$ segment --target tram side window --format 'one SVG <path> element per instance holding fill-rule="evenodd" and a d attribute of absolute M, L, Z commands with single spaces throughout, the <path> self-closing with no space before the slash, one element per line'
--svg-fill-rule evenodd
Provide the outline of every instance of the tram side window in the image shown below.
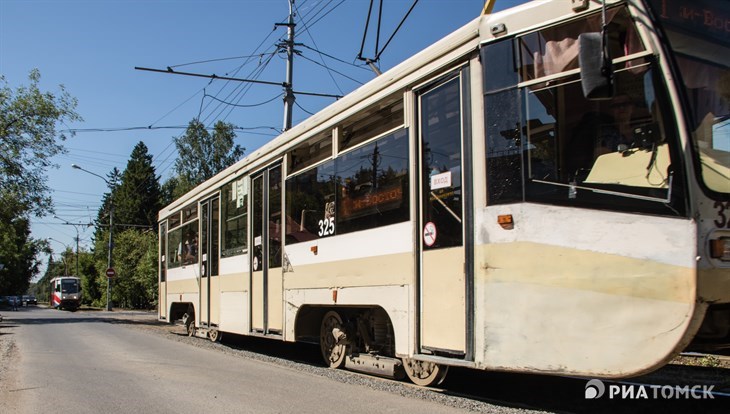
<path fill-rule="evenodd" d="M 288 172 L 291 173 L 308 167 L 326 159 L 332 156 L 332 132 L 328 130 L 305 142 L 299 145 L 289 152 Z"/>
<path fill-rule="evenodd" d="M 336 159 L 289 178 L 286 183 L 287 205 L 286 243 L 290 244 L 398 223 L 410 219 L 408 162 L 409 158 L 408 133 L 406 129 L 400 129 L 354 150 L 342 154 Z"/>
<path fill-rule="evenodd" d="M 247 223 L 248 212 L 247 208 L 248 196 L 248 182 L 245 178 L 241 178 L 223 186 L 222 191 L 222 223 L 221 227 L 222 235 L 222 239 L 221 258 L 230 257 L 242 254 L 247 250 Z"/>
<path fill-rule="evenodd" d="M 493 204 L 517 202 L 522 200 L 522 162 L 520 118 L 520 107 L 517 86 L 518 80 L 513 39 L 506 39 L 483 47 L 481 54 L 484 70 L 487 174 L 488 203 Z"/>
<path fill-rule="evenodd" d="M 338 147 L 340 152 L 354 147 L 359 144 L 404 124 L 404 108 L 402 95 L 398 94 L 397 95 L 359 113 L 339 126 L 339 134 Z"/>
<path fill-rule="evenodd" d="M 340 156 L 335 160 L 338 190 L 336 210 L 337 214 L 336 225 L 338 234 L 367 229 L 401 222 L 409 219 L 409 190 L 408 165 L 409 153 L 407 129 L 400 129 L 364 146 Z"/>
<path fill-rule="evenodd" d="M 177 253 L 178 247 L 182 239 L 182 228 L 178 228 L 169 232 L 168 233 L 167 257 L 168 269 L 179 268 L 182 264 Z"/>
<path fill-rule="evenodd" d="M 187 207 L 182 210 L 183 225 L 169 231 L 168 234 L 167 257 L 168 269 L 176 268 L 182 266 L 192 264 L 198 262 L 198 223 L 197 202 Z M 176 216 L 179 216 L 179 212 Z"/>
<path fill-rule="evenodd" d="M 182 241 L 179 243 L 177 252 L 179 259 L 183 265 L 189 265 L 198 262 L 198 221 L 196 220 L 187 224 L 182 227 Z"/>
<path fill-rule="evenodd" d="M 159 240 L 160 246 L 159 255 L 160 253 L 159 262 L 159 273 L 160 271 L 159 280 L 161 282 L 165 282 L 166 280 L 167 260 L 166 262 L 167 246 L 167 222 L 162 222 L 159 226 Z"/>
<path fill-rule="evenodd" d="M 288 179 L 286 183 L 286 207 L 287 217 L 285 238 L 288 245 L 300 242 L 333 235 L 335 228 L 335 184 L 334 161 L 330 161 Z"/>

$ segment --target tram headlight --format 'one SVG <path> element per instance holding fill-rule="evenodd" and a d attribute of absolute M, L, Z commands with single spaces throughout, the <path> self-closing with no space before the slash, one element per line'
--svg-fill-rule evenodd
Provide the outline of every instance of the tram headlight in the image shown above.
<path fill-rule="evenodd" d="M 716 239 L 710 240 L 710 256 L 713 258 L 718 259 L 722 261 L 730 261 L 730 237 L 720 237 Z"/>

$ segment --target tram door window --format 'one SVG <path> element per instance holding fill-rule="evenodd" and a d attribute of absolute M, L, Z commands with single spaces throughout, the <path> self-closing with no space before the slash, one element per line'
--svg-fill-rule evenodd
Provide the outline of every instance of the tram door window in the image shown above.
<path fill-rule="evenodd" d="M 253 331 L 264 333 L 281 333 L 282 327 L 282 283 L 283 279 L 282 268 L 282 232 L 283 228 L 282 209 L 282 175 L 281 164 L 267 168 L 252 179 L 252 239 L 253 253 L 251 257 L 251 325 Z"/>
<path fill-rule="evenodd" d="M 422 352 L 439 353 L 445 356 L 464 356 L 466 352 L 466 291 L 464 235 L 464 204 L 462 187 L 463 177 L 462 167 L 463 105 L 462 90 L 465 76 L 457 72 L 454 76 L 419 94 L 420 178 L 420 249 L 421 253 L 420 274 L 421 319 L 420 324 L 420 344 Z"/>
<path fill-rule="evenodd" d="M 167 268 L 166 257 L 167 248 L 166 244 L 167 240 L 167 222 L 162 222 L 159 227 L 159 271 L 158 297 L 160 302 L 158 307 L 159 309 L 159 318 L 165 318 L 167 309 L 166 292 L 166 272 Z"/>
<path fill-rule="evenodd" d="M 217 196 L 201 203 L 201 232 L 200 236 L 201 252 L 201 264 L 200 268 L 201 280 L 200 298 L 201 304 L 201 324 L 205 326 L 217 325 L 219 317 L 219 303 L 220 289 L 218 277 L 219 237 L 219 210 L 220 202 Z"/>

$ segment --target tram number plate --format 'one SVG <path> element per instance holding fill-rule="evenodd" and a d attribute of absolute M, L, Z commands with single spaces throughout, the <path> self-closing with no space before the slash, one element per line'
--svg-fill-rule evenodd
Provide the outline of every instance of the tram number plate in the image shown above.
<path fill-rule="evenodd" d="M 730 228 L 730 202 L 723 202 L 717 201 L 714 205 L 718 212 L 718 218 L 714 222 L 715 226 L 719 228 Z"/>

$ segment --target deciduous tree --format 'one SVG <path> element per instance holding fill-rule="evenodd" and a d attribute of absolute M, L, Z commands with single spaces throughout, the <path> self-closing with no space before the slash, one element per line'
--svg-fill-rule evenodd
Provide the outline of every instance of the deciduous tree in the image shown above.
<path fill-rule="evenodd" d="M 61 142 L 66 139 L 66 134 L 58 132 L 56 127 L 61 123 L 77 121 L 82 119 L 75 111 L 78 102 L 61 85 L 59 93 L 42 92 L 39 87 L 40 73 L 37 69 L 29 74 L 30 86 L 21 86 L 14 90 L 7 86 L 5 78 L 0 75 L 0 192 L 10 195 L 38 217 L 53 209 L 46 182 L 46 170 L 52 166 L 51 158 L 65 150 Z"/>
<path fill-rule="evenodd" d="M 175 163 L 176 183 L 173 193 L 174 198 L 181 196 L 196 186 L 215 175 L 241 158 L 246 150 L 234 142 L 236 135 L 232 124 L 220 121 L 216 122 L 211 134 L 203 123 L 194 118 L 189 124 L 184 135 L 174 139 L 178 152 L 178 158 Z"/>

